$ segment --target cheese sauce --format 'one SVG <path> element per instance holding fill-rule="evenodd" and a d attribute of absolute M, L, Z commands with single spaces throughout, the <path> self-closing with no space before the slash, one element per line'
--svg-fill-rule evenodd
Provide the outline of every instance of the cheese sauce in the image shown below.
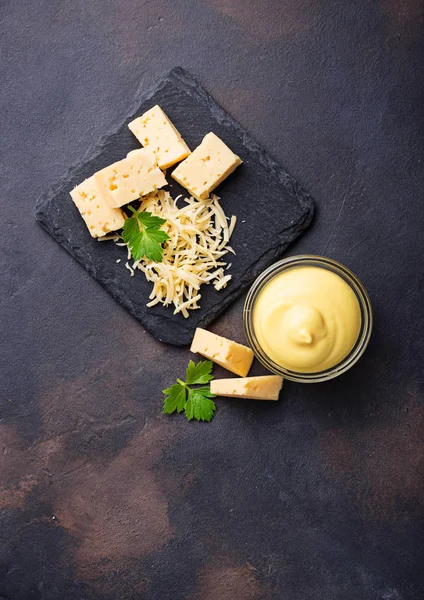
<path fill-rule="evenodd" d="M 361 323 L 361 315 L 359 303 L 352 289 L 339 275 L 320 267 L 304 266 L 291 269 L 278 274 L 266 284 L 256 300 L 253 310 L 253 325 L 257 339 L 264 352 L 277 364 L 289 370 L 306 373 L 315 373 L 331 368 L 344 359 L 353 347 L 359 334 Z"/>

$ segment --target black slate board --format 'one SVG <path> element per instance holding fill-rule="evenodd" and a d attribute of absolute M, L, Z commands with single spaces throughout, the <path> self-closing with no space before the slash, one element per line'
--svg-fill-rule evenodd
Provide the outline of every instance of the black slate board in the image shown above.
<path fill-rule="evenodd" d="M 176 345 L 188 345 L 197 326 L 205 327 L 238 297 L 265 268 L 279 258 L 284 251 L 310 224 L 313 214 L 313 203 L 311 198 L 291 176 L 284 170 L 208 95 L 204 89 L 181 68 L 175 68 L 160 83 L 152 93 L 145 97 L 117 131 L 107 136 L 43 196 L 36 203 L 35 215 L 40 224 L 157 339 Z M 68 194 L 75 186 L 98 170 L 126 156 L 129 151 L 141 147 L 128 128 L 126 123 L 155 105 L 159 104 L 179 130 L 191 149 L 195 148 L 209 131 L 216 133 L 245 162 L 217 190 L 227 215 L 237 215 L 238 221 L 231 242 L 237 256 L 227 255 L 233 277 L 227 288 L 218 292 L 211 286 L 202 286 L 201 309 L 192 312 L 187 320 L 179 314 L 174 316 L 172 307 L 146 307 L 151 286 L 140 271 L 132 278 L 125 267 L 126 251 L 112 242 L 100 243 L 89 235 L 85 225 Z M 168 169 L 169 190 L 174 195 L 186 192 L 171 177 Z"/>

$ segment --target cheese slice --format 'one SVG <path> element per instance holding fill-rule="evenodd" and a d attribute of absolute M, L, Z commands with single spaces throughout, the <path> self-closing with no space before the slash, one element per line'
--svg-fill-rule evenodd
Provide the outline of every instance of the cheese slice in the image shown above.
<path fill-rule="evenodd" d="M 112 207 L 117 208 L 129 203 L 162 187 L 168 184 L 164 175 L 157 165 L 156 157 L 153 153 L 146 149 L 138 149 L 129 153 L 125 159 L 118 161 L 96 173 L 94 177 L 99 189 Z"/>
<path fill-rule="evenodd" d="M 157 105 L 139 117 L 130 122 L 128 126 L 131 131 L 143 146 L 154 152 L 157 158 L 158 166 L 163 169 L 167 168 L 186 158 L 190 154 L 190 150 L 178 131 L 161 108 Z"/>
<path fill-rule="evenodd" d="M 195 333 L 190 350 L 192 352 L 200 354 L 206 358 L 215 362 L 224 368 L 240 376 L 244 377 L 248 374 L 254 358 L 253 350 L 243 345 L 217 335 L 201 328 L 196 328 Z"/>
<path fill-rule="evenodd" d="M 84 181 L 70 192 L 71 197 L 84 220 L 89 230 L 92 237 L 101 237 L 108 233 L 119 229 L 123 227 L 125 220 L 123 212 L 118 208 L 112 208 L 108 203 L 102 194 L 93 175 Z"/>
<path fill-rule="evenodd" d="M 283 384 L 283 380 L 282 376 L 271 375 L 265 376 L 228 379 L 212 380 L 210 384 L 210 389 L 211 393 L 220 396 L 243 398 L 263 400 L 278 400 L 280 391 Z"/>
<path fill-rule="evenodd" d="M 192 196 L 199 200 L 206 199 L 215 188 L 242 163 L 241 159 L 235 154 L 230 149 L 218 136 L 211 132 L 206 135 L 201 143 L 172 173 L 172 177 L 185 188 L 189 191 Z"/>

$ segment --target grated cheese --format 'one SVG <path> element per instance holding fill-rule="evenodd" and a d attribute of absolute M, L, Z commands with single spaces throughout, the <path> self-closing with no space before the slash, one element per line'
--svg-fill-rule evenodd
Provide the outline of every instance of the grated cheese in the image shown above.
<path fill-rule="evenodd" d="M 135 275 L 135 271 L 134 270 L 130 265 L 128 261 L 125 263 L 125 267 L 130 271 L 131 278 L 132 277 Z"/>
<path fill-rule="evenodd" d="M 193 198 L 185 199 L 186 206 L 179 208 L 177 202 L 180 198 L 173 199 L 168 192 L 160 190 L 143 198 L 138 211 L 147 211 L 166 220 L 162 228 L 170 237 L 163 245 L 163 258 L 161 264 L 145 259 L 134 263 L 132 268 L 142 270 L 147 280 L 153 284 L 147 307 L 151 307 L 160 304 L 166 306 L 173 304 L 175 314 L 180 313 L 187 319 L 190 310 L 200 309 L 201 294 L 199 291 L 202 284 L 213 284 L 216 290 L 221 290 L 227 286 L 232 277 L 224 271 L 230 267 L 222 258 L 229 252 L 236 253 L 228 244 L 236 224 L 236 217 L 227 218 L 219 202 L 219 198 L 214 195 L 205 200 L 199 201 Z"/>
<path fill-rule="evenodd" d="M 231 275 L 227 275 L 223 277 L 218 281 L 214 283 L 214 288 L 217 290 L 219 290 L 225 287 L 230 280 L 232 276 Z"/>
<path fill-rule="evenodd" d="M 115 241 L 119 240 L 119 236 L 120 237 L 118 234 L 114 234 L 112 235 L 107 235 L 100 237 L 97 238 L 98 243 L 99 242 L 108 241 L 112 240 Z"/>
<path fill-rule="evenodd" d="M 231 237 L 232 234 L 235 228 L 237 220 L 237 217 L 233 215 L 231 218 L 229 229 L 229 236 Z"/>

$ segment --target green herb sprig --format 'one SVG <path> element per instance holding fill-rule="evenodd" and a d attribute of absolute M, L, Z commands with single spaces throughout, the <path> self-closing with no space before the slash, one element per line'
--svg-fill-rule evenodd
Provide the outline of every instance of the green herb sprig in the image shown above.
<path fill-rule="evenodd" d="M 204 385 L 209 383 L 214 377 L 211 373 L 213 365 L 212 361 L 201 361 L 196 364 L 191 360 L 188 365 L 186 371 L 186 382 L 178 378 L 172 386 L 162 391 L 165 395 L 163 414 L 171 414 L 175 412 L 180 413 L 184 411 L 186 416 L 189 421 L 193 419 L 200 421 L 211 421 L 216 410 L 216 406 L 212 399 L 216 396 L 210 393 L 210 385 Z M 192 389 L 191 385 L 201 386 Z"/>
<path fill-rule="evenodd" d="M 132 258 L 136 261 L 140 260 L 144 257 L 154 262 L 162 262 L 163 252 L 162 244 L 170 237 L 164 232 L 160 228 L 167 220 L 153 215 L 148 211 L 140 212 L 136 211 L 133 207 L 129 206 L 129 209 L 133 212 L 134 216 L 126 220 L 123 227 L 122 236 L 123 240 L 130 248 Z"/>

